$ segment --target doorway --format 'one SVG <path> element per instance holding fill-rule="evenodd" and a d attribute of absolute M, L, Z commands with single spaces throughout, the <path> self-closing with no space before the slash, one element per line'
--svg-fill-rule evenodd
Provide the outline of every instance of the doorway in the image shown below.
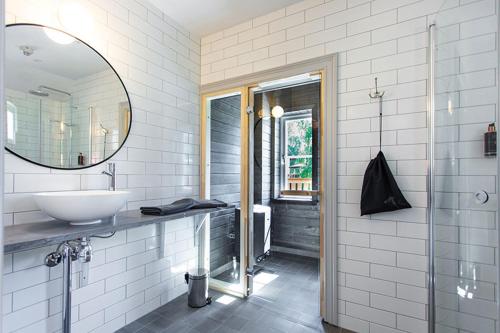
<path fill-rule="evenodd" d="M 299 313 L 303 310 L 291 305 L 302 303 L 312 309 L 311 315 L 336 325 L 336 278 L 333 267 L 336 249 L 335 228 L 335 193 L 332 189 L 335 177 L 334 116 L 333 108 L 335 87 L 333 77 L 336 68 L 335 57 L 318 61 L 226 82 L 216 86 L 202 87 L 201 138 L 201 197 L 222 200 L 231 205 L 231 209 L 210 217 L 210 250 L 206 252 L 211 271 L 210 288 L 226 293 L 270 303 L 274 301 L 282 302 L 281 306 Z M 285 280 L 294 280 L 295 285 L 288 285 L 288 290 L 279 290 Z M 312 299 L 300 302 L 300 293 Z M 277 299 L 277 295 L 290 295 L 288 299 Z"/>
<path fill-rule="evenodd" d="M 314 328 L 320 320 L 320 284 L 319 280 L 320 234 L 320 202 L 319 197 L 321 154 L 321 73 L 303 73 L 292 77 L 259 83 L 257 87 L 252 89 L 254 106 L 253 147 L 253 258 L 253 296 L 261 299 L 263 307 L 267 307 L 271 310 L 278 309 L 298 320 L 300 324 Z"/>

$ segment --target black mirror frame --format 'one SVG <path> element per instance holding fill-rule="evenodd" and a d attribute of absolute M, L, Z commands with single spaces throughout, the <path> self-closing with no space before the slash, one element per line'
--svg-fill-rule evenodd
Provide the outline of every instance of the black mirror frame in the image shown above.
<path fill-rule="evenodd" d="M 31 23 L 15 23 L 11 24 L 7 24 L 5 28 L 16 26 L 31 26 L 43 28 L 47 28 L 55 30 L 70 36 L 84 45 L 88 47 L 94 51 L 100 58 L 104 60 L 115 74 L 122 86 L 124 90 L 126 95 L 130 113 L 128 130 L 123 140 L 118 149 L 113 152 L 110 156 L 97 163 L 91 165 L 71 168 L 67 168 L 51 166 L 39 163 L 31 160 L 18 154 L 5 146 L 4 145 L 5 150 L 22 159 L 30 163 L 43 167 L 60 170 L 80 170 L 89 168 L 97 166 L 105 162 L 110 159 L 120 151 L 123 147 L 129 136 L 131 129 L 133 116 L 132 107 L 129 94 L 123 81 L 120 76 L 108 60 L 100 53 L 94 48 L 84 41 L 79 38 L 60 29 L 55 28 L 39 24 Z"/>

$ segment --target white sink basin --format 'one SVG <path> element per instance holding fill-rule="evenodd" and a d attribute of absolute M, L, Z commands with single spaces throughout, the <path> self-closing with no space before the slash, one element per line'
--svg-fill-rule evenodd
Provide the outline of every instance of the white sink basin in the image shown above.
<path fill-rule="evenodd" d="M 125 205 L 129 192 L 121 191 L 91 190 L 93 191 L 74 191 L 37 193 L 33 195 L 36 203 L 41 210 L 55 219 L 67 221 L 74 225 L 83 225 L 100 223 L 102 218 L 113 216 Z"/>

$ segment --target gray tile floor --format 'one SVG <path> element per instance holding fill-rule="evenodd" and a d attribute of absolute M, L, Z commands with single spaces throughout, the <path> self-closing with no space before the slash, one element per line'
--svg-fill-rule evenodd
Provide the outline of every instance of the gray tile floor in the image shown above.
<path fill-rule="evenodd" d="M 332 326 L 323 324 L 319 315 L 319 294 L 318 263 L 316 259 L 294 256 L 277 253 L 272 253 L 270 257 L 260 264 L 264 270 L 255 278 L 257 289 L 251 297 L 244 299 L 234 298 L 229 305 L 216 301 L 225 295 L 214 291 L 209 292 L 214 300 L 211 305 L 198 309 L 193 309 L 187 306 L 187 296 L 183 295 L 123 328 L 117 332 L 122 333 L 237 333 L 263 333 L 315 333 L 319 332 L 336 333 L 344 333 L 351 332 Z"/>
<path fill-rule="evenodd" d="M 223 272 L 218 275 L 213 277 L 214 279 L 222 281 L 229 283 L 234 283 L 238 284 L 239 283 L 239 279 L 235 278 L 235 273 L 237 273 L 236 277 L 237 276 L 239 275 L 240 266 L 237 262 L 235 266 L 234 264 L 234 268 L 231 268 Z"/>

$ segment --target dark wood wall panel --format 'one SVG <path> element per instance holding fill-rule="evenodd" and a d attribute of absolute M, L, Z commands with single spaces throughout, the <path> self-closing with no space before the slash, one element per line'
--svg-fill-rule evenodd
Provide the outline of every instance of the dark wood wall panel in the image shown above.
<path fill-rule="evenodd" d="M 211 162 L 210 185 L 211 198 L 222 200 L 230 204 L 239 205 L 240 197 L 240 162 L 241 152 L 240 143 L 241 139 L 240 136 L 241 128 L 240 124 L 241 116 L 240 103 L 241 99 L 239 95 L 212 100 L 210 108 L 210 123 L 211 149 L 210 158 Z"/>
<path fill-rule="evenodd" d="M 272 222 L 271 241 L 272 245 L 280 246 L 295 249 L 311 251 L 319 253 L 320 237 L 319 222 L 320 208 L 318 204 L 310 204 L 287 202 L 286 201 L 280 202 L 273 201 L 271 204 L 272 210 Z"/>
<path fill-rule="evenodd" d="M 210 217 L 210 270 L 212 271 L 232 261 L 232 258 L 235 254 L 234 248 L 235 244 L 235 240 L 230 236 L 235 234 L 235 208 L 230 208 L 220 212 L 212 213 Z"/>
<path fill-rule="evenodd" d="M 241 139 L 240 114 L 240 96 L 232 96 L 211 101 L 210 108 L 210 145 L 211 149 L 210 156 L 210 186 L 211 198 L 221 200 L 233 205 L 239 206 L 240 200 L 240 160 L 241 152 L 240 143 Z M 235 240 L 231 237 L 235 234 L 235 209 L 231 208 L 211 215 L 210 240 L 210 270 L 213 271 L 231 262 L 234 255 Z"/>

